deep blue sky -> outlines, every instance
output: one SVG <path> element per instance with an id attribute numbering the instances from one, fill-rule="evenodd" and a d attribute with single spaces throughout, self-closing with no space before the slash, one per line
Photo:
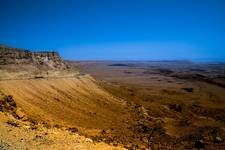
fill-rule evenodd
<path id="1" fill-rule="evenodd" d="M 0 0 L 0 43 L 16 47 L 34 50 L 43 49 L 53 49 L 59 51 L 65 59 L 88 60 L 151 60 L 174 59 L 205 60 L 225 60 L 225 0 Z"/>

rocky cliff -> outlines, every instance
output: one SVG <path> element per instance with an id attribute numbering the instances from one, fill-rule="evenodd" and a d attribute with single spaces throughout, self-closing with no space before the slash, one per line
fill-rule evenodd
<path id="1" fill-rule="evenodd" d="M 0 65 L 17 64 L 30 64 L 47 66 L 54 69 L 63 69 L 67 67 L 57 52 L 49 51 L 40 51 L 34 52 L 27 50 L 15 48 L 8 47 L 3 45 L 0 45 Z"/>

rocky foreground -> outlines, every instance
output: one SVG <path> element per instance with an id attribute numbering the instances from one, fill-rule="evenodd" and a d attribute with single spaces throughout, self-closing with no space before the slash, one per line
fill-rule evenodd
<path id="1" fill-rule="evenodd" d="M 53 126 L 55 127 L 50 126 L 46 123 L 38 123 L 33 120 L 18 108 L 12 96 L 1 93 L 0 96 L 0 150 L 13 150 L 17 149 L 21 150 L 30 149 L 44 149 L 42 150 L 49 149 L 62 149 L 93 150 L 120 150 L 125 149 L 118 146 L 116 147 L 110 146 L 102 142 L 100 143 L 93 142 L 93 140 L 85 137 L 78 134 L 78 129 L 64 126 Z"/>

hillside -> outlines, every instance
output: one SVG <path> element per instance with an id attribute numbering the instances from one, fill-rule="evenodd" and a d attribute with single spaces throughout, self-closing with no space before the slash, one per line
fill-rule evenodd
<path id="1" fill-rule="evenodd" d="M 1 138 L 0 140 L 10 144 L 12 148 L 24 149 L 29 148 L 43 149 L 47 148 L 54 149 L 59 149 L 63 146 L 72 149 L 77 146 L 82 148 L 77 149 L 112 149 L 112 147 L 102 144 L 96 146 L 92 143 L 85 142 L 86 138 L 84 137 L 79 143 L 79 138 L 82 138 L 77 133 L 78 130 L 80 134 L 86 135 L 89 131 L 88 129 L 92 129 L 91 132 L 96 127 L 95 132 L 101 132 L 101 129 L 108 126 L 111 126 L 111 119 L 115 120 L 114 124 L 118 123 L 117 122 L 116 116 L 123 113 L 119 111 L 115 111 L 112 105 L 122 110 L 123 102 L 101 88 L 97 85 L 95 80 L 90 75 L 79 74 L 79 71 L 70 69 L 57 53 L 53 52 L 33 52 L 11 48 L 1 47 L 0 54 L 0 78 L 1 108 L 2 112 L 0 116 L 1 126 Z M 44 142 L 44 144 L 33 140 L 39 133 L 46 141 L 53 140 L 53 139 L 60 142 Z M 19 123 L 18 127 L 15 125 L 11 127 L 8 123 L 11 119 Z M 18 117 L 18 112 L 14 113 L 14 107 L 27 117 Z M 53 130 L 59 134 L 58 136 L 46 136 Z M 7 100 L 8 95 L 16 103 L 11 106 L 11 103 L 7 103 L 8 99 Z M 34 127 L 27 129 L 23 127 L 27 124 L 32 124 Z M 74 139 L 76 142 L 76 136 L 78 141 L 77 144 L 69 144 Z M 20 134 L 22 136 L 13 138 L 13 134 Z M 56 145 L 61 145 L 61 147 L 55 146 Z M 68 128 L 71 133 L 68 133 Z M 20 140 L 21 137 L 24 141 Z M 67 144 L 61 144 L 64 142 Z"/>

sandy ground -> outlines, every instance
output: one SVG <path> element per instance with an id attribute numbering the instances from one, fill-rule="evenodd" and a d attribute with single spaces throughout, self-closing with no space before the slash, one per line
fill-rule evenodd
<path id="1" fill-rule="evenodd" d="M 20 80 L 8 80 L 0 81 L 0 90 L 4 93 L 8 95 L 12 95 L 16 101 L 19 107 L 20 107 L 30 116 L 37 120 L 47 120 L 53 124 L 59 124 L 74 125 L 84 127 L 100 127 L 102 128 L 107 125 L 111 125 L 110 121 L 114 118 L 115 124 L 117 120 L 117 117 L 121 112 L 113 110 L 115 108 L 111 108 L 111 105 L 115 105 L 122 110 L 123 101 L 114 97 L 109 93 L 100 88 L 90 76 L 81 76 L 72 78 L 48 79 L 42 79 Z M 95 120 L 99 120 L 98 122 Z"/>
<path id="2" fill-rule="evenodd" d="M 79 134 L 85 135 L 88 133 L 95 134 L 101 132 L 103 128 L 117 123 L 121 118 L 117 119 L 117 115 L 122 115 L 122 108 L 124 104 L 123 100 L 115 97 L 97 85 L 92 77 L 88 75 L 81 75 L 76 72 L 70 73 L 60 72 L 60 71 L 48 73 L 48 76 L 43 76 L 36 78 L 33 73 L 28 74 L 27 70 L 20 72 L 1 70 L 2 74 L 1 73 L 0 90 L 0 99 L 3 100 L 5 96 L 11 95 L 16 103 L 16 107 L 24 114 L 26 114 L 27 122 L 22 121 L 14 118 L 8 113 L 5 114 L 1 113 L 1 144 L 11 149 L 121 149 L 117 144 L 117 148 L 107 145 L 102 142 L 94 143 L 91 139 L 78 135 L 78 133 L 71 133 L 68 129 L 75 129 L 75 132 L 79 131 Z M 8 120 L 13 120 L 19 123 L 19 127 L 17 127 L 7 124 Z M 30 129 L 30 122 L 35 126 L 35 130 Z M 114 105 L 121 110 L 118 111 L 110 106 Z"/>
<path id="3" fill-rule="evenodd" d="M 12 95 L 18 107 L 36 126 L 41 125 L 40 129 L 32 130 L 28 133 L 27 141 L 35 139 L 38 143 L 27 142 L 29 147 L 37 144 L 41 147 L 50 145 L 49 150 L 59 146 L 55 146 L 63 141 L 70 144 L 71 139 L 84 136 L 84 145 L 81 149 L 87 149 L 94 144 L 85 141 L 85 139 L 90 139 L 95 142 L 101 142 L 116 146 L 124 147 L 128 149 L 224 149 L 225 129 L 225 104 L 224 100 L 225 94 L 225 90 L 223 86 L 223 67 L 201 67 L 200 72 L 192 65 L 184 63 L 180 67 L 173 64 L 143 64 L 139 65 L 115 64 L 108 62 L 97 63 L 93 62 L 83 62 L 79 63 L 73 63 L 76 74 L 56 72 L 43 73 L 37 77 L 33 74 L 29 74 L 26 69 L 22 73 L 19 71 L 4 72 L 7 70 L 2 69 L 3 74 L 7 75 L 10 79 L 1 76 L 0 87 L 0 91 L 5 95 Z M 1 122 L 3 143 L 12 143 L 12 146 L 23 146 L 23 140 L 15 138 L 16 143 L 13 144 L 13 134 L 20 133 L 26 135 L 27 130 L 22 127 L 13 127 L 2 121 Z M 67 128 L 75 128 L 80 135 L 68 133 Z M 45 144 L 39 144 L 46 138 Z M 77 67 L 82 72 L 77 74 Z M 11 129 L 9 136 L 5 134 Z M 52 132 L 59 132 L 59 134 L 52 134 Z"/>

